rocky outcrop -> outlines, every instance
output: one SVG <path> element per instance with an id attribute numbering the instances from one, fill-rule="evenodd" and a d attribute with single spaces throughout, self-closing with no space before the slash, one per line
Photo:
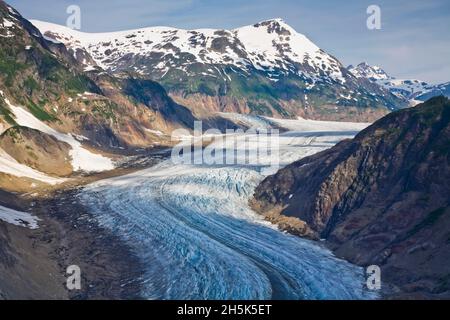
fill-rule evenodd
<path id="1" fill-rule="evenodd" d="M 159 82 L 175 100 L 190 108 L 195 114 L 208 116 L 217 111 L 227 111 L 287 118 L 301 116 L 308 108 L 316 111 L 306 114 L 309 118 L 328 119 L 334 114 L 327 107 L 331 105 L 340 109 L 361 109 L 361 114 L 385 112 L 407 106 L 407 101 L 366 78 L 357 78 L 341 64 L 339 60 L 325 52 L 280 19 L 274 19 L 232 30 L 186 30 L 162 27 L 140 29 L 94 36 L 76 32 L 65 27 L 39 21 L 32 21 L 46 36 L 65 44 L 71 53 L 90 68 L 95 64 L 114 74 L 125 72 L 136 72 L 141 76 Z M 291 103 L 291 108 L 285 108 L 286 103 Z"/>
<path id="2" fill-rule="evenodd" d="M 25 127 L 15 126 L 4 132 L 0 137 L 0 147 L 17 161 L 39 171 L 52 175 L 61 176 L 69 176 L 73 171 L 70 153 L 71 149 L 70 145 L 64 142 L 59 141 L 54 137 L 39 131 Z"/>
<path id="3" fill-rule="evenodd" d="M 289 217 L 303 226 L 295 233 L 312 238 L 324 238 L 332 249 L 340 256 L 360 265 L 377 264 L 381 266 L 386 283 L 385 290 L 389 295 L 450 297 L 450 183 L 450 101 L 443 97 L 436 97 L 414 108 L 395 112 L 383 118 L 361 132 L 352 140 L 346 140 L 328 150 L 296 162 L 264 180 L 256 190 L 252 205 L 256 210 L 271 217 Z"/>
<path id="4" fill-rule="evenodd" d="M 415 105 L 419 102 L 423 102 L 433 97 L 444 95 L 442 96 L 450 97 L 450 82 L 439 84 L 432 84 L 416 79 L 398 79 L 387 74 L 384 70 L 377 66 L 371 66 L 364 62 L 359 64 L 355 67 L 351 65 L 346 69 L 356 77 L 365 79 L 385 88 L 395 95 L 409 100 L 411 105 Z"/>

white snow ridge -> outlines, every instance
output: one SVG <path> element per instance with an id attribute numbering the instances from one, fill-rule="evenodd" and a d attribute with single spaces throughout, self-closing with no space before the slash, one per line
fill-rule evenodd
<path id="1" fill-rule="evenodd" d="M 45 183 L 53 185 L 64 182 L 66 179 L 52 177 L 31 168 L 18 162 L 8 154 L 0 148 L 0 172 L 8 174 L 13 176 L 20 177 L 24 177 L 44 182 Z"/>

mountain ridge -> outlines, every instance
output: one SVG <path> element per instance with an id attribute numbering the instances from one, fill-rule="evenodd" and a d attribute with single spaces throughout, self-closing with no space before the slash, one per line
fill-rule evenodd
<path id="1" fill-rule="evenodd" d="M 152 27 L 128 31 L 94 34 L 77 32 L 65 27 L 34 20 L 33 22 L 47 38 L 62 42 L 72 51 L 73 55 L 83 57 L 87 68 L 93 68 L 92 60 L 99 66 L 113 73 L 134 72 L 161 83 L 176 101 L 186 105 L 196 114 L 209 113 L 213 111 L 226 111 L 256 114 L 289 118 L 298 116 L 327 119 L 331 119 L 337 114 L 343 115 L 354 106 L 359 113 L 365 113 L 368 109 L 387 112 L 404 106 L 407 102 L 366 79 L 357 79 L 334 57 L 321 49 L 302 34 L 298 33 L 281 19 L 272 19 L 232 30 L 212 29 L 187 30 L 168 27 Z"/>

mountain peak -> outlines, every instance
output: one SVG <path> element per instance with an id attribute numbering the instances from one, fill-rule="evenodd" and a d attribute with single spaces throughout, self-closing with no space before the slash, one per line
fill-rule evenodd
<path id="1" fill-rule="evenodd" d="M 347 68 L 352 74 L 358 78 L 366 78 L 376 80 L 386 80 L 391 78 L 381 67 L 373 65 L 370 65 L 366 62 L 360 62 L 355 68 L 352 64 Z"/>
<path id="2" fill-rule="evenodd" d="M 326 67 L 323 71 L 333 77 L 340 76 L 339 62 L 321 52 L 319 47 L 304 36 L 298 33 L 280 18 L 276 18 L 231 30 L 200 29 L 188 30 L 166 27 L 151 27 L 143 29 L 99 34 L 77 32 L 64 27 L 40 21 L 32 20 L 33 24 L 37 26 L 45 36 L 61 42 L 75 51 L 82 49 L 88 50 L 98 65 L 106 69 L 114 68 L 113 64 L 123 56 L 131 52 L 141 57 L 148 57 L 155 53 L 162 54 L 164 58 L 175 60 L 165 63 L 155 62 L 156 67 L 161 74 L 166 74 L 167 66 L 181 63 L 177 57 L 171 54 L 172 50 L 181 52 L 192 61 L 203 63 L 226 64 L 242 69 L 255 68 L 259 70 L 280 70 L 287 73 L 295 69 L 292 63 L 308 63 L 312 65 L 308 70 L 320 70 Z"/>

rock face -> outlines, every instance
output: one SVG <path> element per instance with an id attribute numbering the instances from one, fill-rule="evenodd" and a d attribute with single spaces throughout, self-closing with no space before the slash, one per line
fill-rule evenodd
<path id="1" fill-rule="evenodd" d="M 39 21 L 32 21 L 45 36 L 65 44 L 73 56 L 84 63 L 87 68 L 100 67 L 112 73 L 132 72 L 161 83 L 173 98 L 187 106 L 197 115 L 215 112 L 238 112 L 280 117 L 307 116 L 311 118 L 330 119 L 336 115 L 335 109 L 326 106 L 382 111 L 394 110 L 406 106 L 406 100 L 363 77 L 357 78 L 343 66 L 339 60 L 321 49 L 306 37 L 295 30 L 281 19 L 273 19 L 231 30 L 217 30 L 211 29 L 185 30 L 167 27 L 156 27 L 101 34 L 82 33 L 61 26 Z"/>
<path id="2" fill-rule="evenodd" d="M 381 266 L 385 283 L 385 293 L 390 295 L 450 297 L 450 183 L 450 101 L 443 97 L 436 97 L 416 107 L 389 114 L 358 134 L 354 139 L 344 141 L 328 150 L 296 162 L 264 180 L 256 190 L 252 204 L 255 209 L 268 216 L 269 220 L 277 222 L 288 217 L 296 223 L 284 229 L 294 228 L 295 233 L 312 238 L 324 238 L 336 254 L 355 263 L 366 266 L 376 264 Z M 295 224 L 301 224 L 301 228 L 295 228 Z"/>

